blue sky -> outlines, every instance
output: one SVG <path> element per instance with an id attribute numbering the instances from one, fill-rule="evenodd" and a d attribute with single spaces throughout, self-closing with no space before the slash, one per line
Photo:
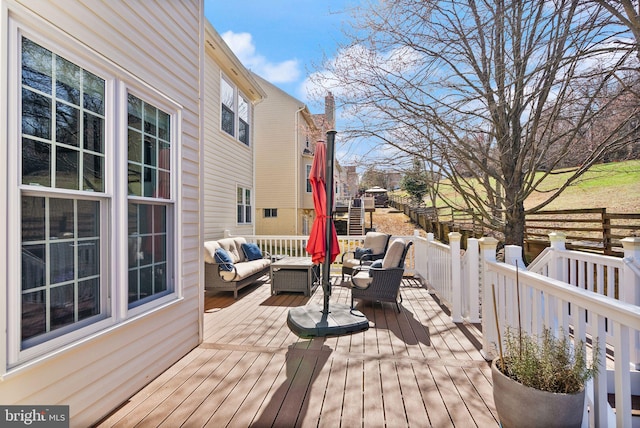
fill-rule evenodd
<path id="1" fill-rule="evenodd" d="M 324 54 L 333 57 L 337 50 L 337 43 L 342 37 L 341 29 L 344 21 L 349 19 L 349 12 L 345 9 L 356 4 L 358 0 L 334 0 L 328 1 L 306 0 L 205 0 L 205 15 L 216 30 L 223 38 L 246 67 L 300 100 L 309 103 L 304 85 L 306 77 L 314 68 L 314 64 L 320 64 Z M 323 107 L 308 104 L 314 114 Z"/>

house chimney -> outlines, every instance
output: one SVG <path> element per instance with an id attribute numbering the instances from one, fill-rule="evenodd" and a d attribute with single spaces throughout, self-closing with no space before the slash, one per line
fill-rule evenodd
<path id="1" fill-rule="evenodd" d="M 333 95 L 330 91 L 325 98 L 325 119 L 329 128 L 330 129 L 334 129 L 335 125 L 335 100 Z"/>

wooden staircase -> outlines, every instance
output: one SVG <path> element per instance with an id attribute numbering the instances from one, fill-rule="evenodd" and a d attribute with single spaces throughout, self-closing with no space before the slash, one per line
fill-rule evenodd
<path id="1" fill-rule="evenodd" d="M 361 207 L 355 207 L 351 205 L 349 210 L 348 225 L 348 235 L 364 235 L 364 225 L 362 215 L 363 215 Z"/>

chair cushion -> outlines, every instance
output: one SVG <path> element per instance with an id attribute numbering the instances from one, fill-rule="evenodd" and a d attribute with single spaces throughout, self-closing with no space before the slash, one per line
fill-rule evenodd
<path id="1" fill-rule="evenodd" d="M 234 266 L 232 260 L 230 256 L 226 250 L 222 248 L 215 249 L 214 260 L 220 264 L 222 270 L 227 271 L 232 271 Z"/>
<path id="2" fill-rule="evenodd" d="M 355 266 L 360 266 L 360 260 L 358 259 L 348 259 L 343 261 L 343 267 L 352 268 L 357 267 Z"/>
<path id="3" fill-rule="evenodd" d="M 242 243 L 241 246 L 243 252 L 247 260 L 251 261 L 263 258 L 262 252 L 258 245 L 253 243 Z"/>
<path id="4" fill-rule="evenodd" d="M 352 276 L 351 280 L 353 287 L 361 289 L 366 289 L 372 284 L 373 278 L 369 276 L 368 269 L 357 272 L 356 276 Z"/>
<path id="5" fill-rule="evenodd" d="M 388 243 L 389 235 L 385 233 L 377 232 L 368 232 L 365 236 L 363 247 L 371 249 L 372 254 L 383 254 Z"/>
<path id="6" fill-rule="evenodd" d="M 359 248 L 359 247 L 355 249 L 354 254 L 354 255 L 356 259 L 360 259 L 366 254 L 372 254 L 372 250 L 369 248 Z"/>
<path id="7" fill-rule="evenodd" d="M 393 241 L 389 247 L 383 260 L 382 264 L 382 268 L 394 268 L 398 267 L 401 261 L 405 246 L 405 242 L 399 238 Z"/>

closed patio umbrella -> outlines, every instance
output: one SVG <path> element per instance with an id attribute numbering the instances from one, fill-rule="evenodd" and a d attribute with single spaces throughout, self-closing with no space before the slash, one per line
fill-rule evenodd
<path id="1" fill-rule="evenodd" d="M 306 249 L 311 256 L 313 264 L 320 264 L 324 263 L 327 252 L 327 198 L 325 173 L 326 165 L 326 147 L 324 141 L 318 141 L 316 144 L 315 153 L 309 177 L 311 185 L 316 217 L 313 223 L 308 243 Z M 332 263 L 340 252 L 336 231 L 333 222 L 329 222 L 331 229 L 329 263 Z"/>

